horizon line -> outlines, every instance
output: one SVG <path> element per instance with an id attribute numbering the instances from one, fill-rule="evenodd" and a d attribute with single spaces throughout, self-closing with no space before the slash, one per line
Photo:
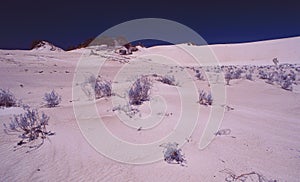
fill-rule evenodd
<path id="1" fill-rule="evenodd" d="M 300 37 L 300 33 L 299 35 L 286 36 L 282 36 L 275 38 L 257 39 L 253 40 L 241 41 L 230 41 L 222 42 L 224 41 L 208 43 L 204 38 L 207 44 L 204 45 L 220 45 L 233 44 L 239 44 L 256 43 L 270 41 L 285 39 L 295 38 Z M 143 40 L 139 40 L 130 42 L 128 43 L 137 42 L 135 43 L 141 42 L 146 40 L 150 41 L 149 40 L 160 42 L 162 42 L 161 43 L 157 43 L 149 46 L 144 46 L 147 47 L 163 46 L 166 45 L 177 45 L 175 44 L 169 43 L 164 41 L 151 39 L 145 39 Z M 6 48 L 0 47 L 0 50 L 33 50 L 29 48 L 28 49 L 18 48 Z M 44 41 L 52 44 L 56 47 L 58 47 L 64 50 L 64 51 L 68 51 L 66 47 L 66 49 L 59 46 L 53 42 L 49 41 L 45 39 L 39 41 Z M 193 43 L 192 41 L 188 41 L 186 42 L 176 43 L 178 44 Z M 166 44 L 162 44 L 163 41 Z M 203 46 L 203 45 L 199 45 L 199 46 Z M 32 42 L 35 41 L 34 39 Z M 79 42 L 78 46 L 80 44 Z M 196 43 L 195 45 L 197 45 Z"/>

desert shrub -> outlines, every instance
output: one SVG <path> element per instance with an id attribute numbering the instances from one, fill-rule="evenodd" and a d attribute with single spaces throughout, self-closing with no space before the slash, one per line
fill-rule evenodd
<path id="1" fill-rule="evenodd" d="M 286 90 L 292 91 L 292 81 L 289 79 L 285 79 L 287 80 L 282 80 L 280 84 L 281 88 L 285 89 Z"/>
<path id="2" fill-rule="evenodd" d="M 97 80 L 95 84 L 95 88 L 94 86 L 95 91 L 95 95 L 96 99 L 104 97 L 108 97 L 112 95 L 112 87 L 111 82 L 104 80 Z"/>
<path id="3" fill-rule="evenodd" d="M 150 90 L 152 86 L 151 80 L 147 77 L 145 76 L 141 76 L 143 77 L 138 78 L 133 84 L 129 91 L 128 96 L 129 94 L 129 103 L 132 105 L 139 105 L 143 103 L 141 102 L 147 101 L 149 100 L 150 94 Z"/>
<path id="4" fill-rule="evenodd" d="M 202 73 L 200 72 L 202 71 L 196 70 L 196 75 L 194 76 L 200 80 L 205 80 L 205 79 Z"/>
<path id="5" fill-rule="evenodd" d="M 157 80 L 159 81 L 166 84 L 176 86 L 174 85 L 178 85 L 175 83 L 175 77 L 172 75 L 167 75 L 163 76 Z"/>
<path id="6" fill-rule="evenodd" d="M 42 139 L 42 143 L 39 145 L 41 145 L 46 137 L 54 134 L 53 132 L 49 131 L 47 131 L 46 127 L 48 123 L 50 117 L 43 113 L 40 114 L 37 109 L 32 109 L 29 107 L 25 108 L 24 107 L 25 113 L 17 115 L 14 115 L 10 122 L 8 128 L 5 123 L 4 125 L 4 129 L 6 133 L 21 132 L 22 134 L 18 136 L 22 140 L 17 143 L 17 145 L 21 146 L 21 145 L 29 143 L 38 139 Z"/>
<path id="7" fill-rule="evenodd" d="M 212 95 L 210 93 L 206 93 L 206 92 L 202 90 L 199 94 L 199 103 L 203 105 L 212 105 L 213 99 L 212 100 Z"/>
<path id="8" fill-rule="evenodd" d="M 245 76 L 246 79 L 249 80 L 253 80 L 252 73 L 251 72 L 247 72 Z"/>
<path id="9" fill-rule="evenodd" d="M 272 73 L 267 73 L 267 77 L 266 81 L 267 79 L 266 83 L 273 84 L 275 80 L 275 75 Z"/>
<path id="10" fill-rule="evenodd" d="M 130 118 L 131 118 L 136 115 L 136 114 L 140 112 L 139 109 L 136 108 L 129 104 L 127 104 L 122 106 L 120 105 L 116 106 L 112 108 L 113 113 L 114 112 L 116 111 L 123 112 Z"/>
<path id="11" fill-rule="evenodd" d="M 231 79 L 240 79 L 241 78 L 241 74 L 244 72 L 242 70 L 238 68 L 237 70 L 236 68 L 236 70 L 232 72 Z"/>
<path id="12" fill-rule="evenodd" d="M 220 129 L 222 130 L 218 130 L 215 134 L 216 136 L 221 135 L 219 136 L 225 135 L 229 135 L 231 133 L 231 129 Z"/>
<path id="13" fill-rule="evenodd" d="M 288 76 L 292 81 L 296 81 L 296 73 L 292 70 L 290 70 L 290 74 L 289 72 Z"/>
<path id="14" fill-rule="evenodd" d="M 291 69 L 291 72 L 287 74 L 285 71 L 280 71 L 277 76 L 277 80 L 276 80 L 277 82 L 281 87 L 282 88 L 286 90 L 292 91 L 292 85 L 293 83 L 296 79 L 296 75 Z"/>
<path id="15" fill-rule="evenodd" d="M 45 93 L 43 100 L 47 102 L 46 103 L 48 107 L 54 107 L 60 104 L 61 100 L 61 96 L 53 90 L 49 93 Z"/>
<path id="16" fill-rule="evenodd" d="M 99 77 L 97 78 L 93 75 L 91 75 L 91 76 L 87 78 L 85 84 L 90 86 L 94 92 L 96 100 L 97 99 L 104 97 L 108 97 L 112 95 L 112 85 L 110 81 L 107 81 L 99 78 Z M 90 98 L 92 96 L 92 92 L 89 90 L 85 88 L 84 91 Z"/>
<path id="17" fill-rule="evenodd" d="M 265 182 L 278 182 L 278 180 L 272 179 L 268 179 L 263 175 L 262 174 L 255 171 L 247 172 L 248 173 L 237 174 L 233 171 L 230 169 L 227 168 L 218 172 L 224 173 L 226 174 L 225 181 L 228 182 L 243 182 L 248 181 Z"/>
<path id="18" fill-rule="evenodd" d="M 275 72 L 272 72 L 272 78 L 274 82 L 279 82 L 279 73 L 277 71 L 273 71 Z"/>
<path id="19" fill-rule="evenodd" d="M 279 62 L 280 61 L 276 58 L 273 58 L 273 63 L 277 66 Z"/>
<path id="20" fill-rule="evenodd" d="M 9 107 L 16 106 L 17 102 L 17 101 L 14 95 L 8 90 L 0 89 L 0 107 Z"/>
<path id="21" fill-rule="evenodd" d="M 80 84 L 82 90 L 86 95 L 87 96 L 90 98 L 92 98 L 94 94 L 94 90 L 96 81 L 96 79 L 94 75 L 92 75 L 90 76 L 85 78 L 85 81 Z"/>
<path id="22" fill-rule="evenodd" d="M 287 80 L 289 76 L 288 77 L 288 73 L 287 75 L 284 71 L 281 71 L 279 74 L 279 82 L 281 82 L 283 80 Z"/>
<path id="23" fill-rule="evenodd" d="M 174 142 L 175 143 L 168 142 L 170 143 L 163 144 L 159 146 L 164 148 L 163 152 L 164 156 L 164 161 L 166 161 L 168 163 L 172 163 L 176 162 L 177 164 L 181 164 L 183 167 L 186 162 L 185 157 L 182 153 L 182 150 L 180 149 L 178 149 L 178 143 Z"/>
<path id="24" fill-rule="evenodd" d="M 259 70 L 259 78 L 262 79 L 267 79 L 268 78 L 268 74 L 264 71 L 263 70 Z"/>
<path id="25" fill-rule="evenodd" d="M 232 78 L 232 76 L 230 75 L 232 75 L 230 71 L 225 72 L 225 76 L 224 74 L 225 78 L 226 84 L 229 85 L 229 83 Z"/>

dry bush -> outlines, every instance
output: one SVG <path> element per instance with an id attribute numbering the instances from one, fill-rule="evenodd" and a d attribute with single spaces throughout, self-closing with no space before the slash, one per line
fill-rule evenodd
<path id="1" fill-rule="evenodd" d="M 14 95 L 8 90 L 0 89 L 0 107 L 12 107 L 17 105 L 17 101 Z"/>
<path id="2" fill-rule="evenodd" d="M 89 76 L 84 83 L 82 83 L 81 87 L 85 94 L 91 99 L 94 93 L 96 99 L 99 99 L 104 97 L 108 97 L 112 96 L 112 85 L 111 81 L 109 81 L 102 79 L 99 77 L 96 78 L 94 75 Z"/>
<path id="3" fill-rule="evenodd" d="M 225 179 L 226 182 L 243 182 L 247 181 L 260 182 L 277 182 L 277 180 L 272 180 L 268 179 L 261 174 L 257 172 L 253 171 L 252 172 L 244 173 L 239 175 L 235 174 L 232 170 L 228 169 L 224 169 L 224 170 L 219 171 L 226 174 L 228 174 L 227 175 Z"/>
<path id="4" fill-rule="evenodd" d="M 49 93 L 45 93 L 44 98 L 43 98 L 45 102 L 46 100 L 46 105 L 49 107 L 55 107 L 60 104 L 61 100 L 61 96 L 53 90 Z"/>
<path id="5" fill-rule="evenodd" d="M 180 149 L 178 149 L 178 143 L 174 142 L 175 143 L 168 142 L 170 143 L 163 144 L 159 146 L 164 148 L 163 152 L 164 154 L 164 159 L 166 162 L 171 164 L 175 162 L 178 164 L 181 164 L 183 167 L 185 163 L 186 165 L 186 160 L 184 155 L 182 154 L 182 150 Z"/>
<path id="6" fill-rule="evenodd" d="M 7 134 L 14 134 L 21 133 L 21 134 L 17 136 L 22 139 L 17 143 L 17 146 L 21 146 L 25 144 L 28 144 L 30 148 L 37 148 L 41 146 L 44 142 L 44 140 L 47 136 L 54 135 L 54 133 L 50 131 L 47 131 L 46 127 L 50 118 L 49 116 L 48 116 L 44 113 L 39 113 L 37 109 L 32 109 L 29 107 L 24 107 L 25 113 L 20 114 L 18 115 L 14 115 L 10 122 L 8 127 L 5 123 L 4 125 L 4 129 Z M 42 140 L 40 144 L 36 145 L 32 145 L 30 144 L 39 139 L 40 139 Z"/>
<path id="7" fill-rule="evenodd" d="M 164 75 L 166 76 L 162 76 L 157 80 L 165 84 L 172 85 L 172 86 L 176 86 L 177 84 L 174 76 L 172 75 Z"/>
<path id="8" fill-rule="evenodd" d="M 111 82 L 105 80 L 101 80 L 97 79 L 95 85 L 94 89 L 95 91 L 95 98 L 98 99 L 104 97 L 110 97 L 112 94 L 112 87 Z"/>
<path id="9" fill-rule="evenodd" d="M 206 93 L 206 92 L 202 90 L 199 94 L 199 100 L 198 102 L 202 105 L 212 105 L 213 99 L 212 100 L 212 95 L 210 93 Z"/>
<path id="10" fill-rule="evenodd" d="M 150 79 L 146 76 L 141 76 L 143 77 L 138 78 L 133 84 L 129 91 L 128 96 L 129 94 L 129 103 L 132 105 L 141 105 L 144 101 L 148 101 L 150 98 L 150 90 L 152 86 L 152 83 Z"/>
<path id="11" fill-rule="evenodd" d="M 205 78 L 201 71 L 197 70 L 196 69 L 196 73 L 195 77 L 199 79 L 197 80 L 201 80 L 204 81 L 205 79 Z"/>

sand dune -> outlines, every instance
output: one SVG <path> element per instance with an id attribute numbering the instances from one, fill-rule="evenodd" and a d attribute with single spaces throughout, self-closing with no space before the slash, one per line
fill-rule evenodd
<path id="1" fill-rule="evenodd" d="M 299 63 L 299 54 L 298 48 L 296 48 L 300 46 L 300 37 L 293 38 L 289 38 L 267 41 L 263 41 L 251 43 L 236 44 L 222 45 L 212 45 L 211 47 L 221 62 L 228 63 L 249 64 L 273 64 L 272 59 L 277 57 L 280 61 L 280 63 Z"/>
<path id="2" fill-rule="evenodd" d="M 283 39 L 242 44 L 214 45 L 203 47 L 183 45 L 179 46 L 161 46 L 144 49 L 129 56 L 120 56 L 104 50 L 96 51 L 99 55 L 90 55 L 89 51 L 51 52 L 43 51 L 37 52 L 21 50 L 0 50 L 0 72 L 1 88 L 9 89 L 23 102 L 44 112 L 50 116 L 49 129 L 57 134 L 49 137 L 41 147 L 28 153 L 26 147 L 14 151 L 14 147 L 19 140 L 17 136 L 7 135 L 1 128 L 0 133 L 0 158 L 2 162 L 0 169 L 0 181 L 225 181 L 231 170 L 236 176 L 255 171 L 270 180 L 275 179 L 279 181 L 298 181 L 300 177 L 300 139 L 299 135 L 300 97 L 299 93 L 282 89 L 277 85 L 266 84 L 264 80 L 256 78 L 252 81 L 241 79 L 232 80 L 226 88 L 226 105 L 235 109 L 225 112 L 220 129 L 230 129 L 231 133 L 227 135 L 216 136 L 210 144 L 204 150 L 199 150 L 198 146 L 212 107 L 222 107 L 217 105 L 209 106 L 198 105 L 196 97 L 187 110 L 197 109 L 199 115 L 194 131 L 188 138 L 184 138 L 187 142 L 181 147 L 186 157 L 187 165 L 183 167 L 177 164 L 169 164 L 162 160 L 150 164 L 140 165 L 127 164 L 110 159 L 99 153 L 95 149 L 85 137 L 77 123 L 72 105 L 83 97 L 73 98 L 72 93 L 74 74 L 78 72 L 76 68 L 79 58 L 89 62 L 89 66 L 83 69 L 90 76 L 89 70 L 93 70 L 99 64 L 104 64 L 98 72 L 102 77 L 113 82 L 113 89 L 122 96 L 122 89 L 126 89 L 137 79 L 135 75 L 161 73 L 172 75 L 179 81 L 179 86 L 170 86 L 157 81 L 157 77 L 151 76 L 153 83 L 150 102 L 146 102 L 137 108 L 142 111 L 133 118 L 141 118 L 153 115 L 162 121 L 150 129 L 139 129 L 125 125 L 118 117 L 127 117 L 113 110 L 113 100 L 123 98 L 117 95 L 107 98 L 100 99 L 95 102 L 99 114 L 108 130 L 115 136 L 129 142 L 138 144 L 155 142 L 166 136 L 174 130 L 182 117 L 181 111 L 187 109 L 181 107 L 183 97 L 188 97 L 190 94 L 180 95 L 181 89 L 190 84 L 195 84 L 196 89 L 209 91 L 213 83 L 209 86 L 207 81 L 197 80 L 192 66 L 200 66 L 189 53 L 193 52 L 203 65 L 216 65 L 210 60 L 216 60 L 222 65 L 273 65 L 272 59 L 276 56 L 281 63 L 300 64 L 300 53 L 297 49 L 300 45 L 300 37 Z M 43 99 L 44 93 L 54 89 L 62 96 L 62 102 L 57 108 L 46 108 Z M 10 117 L 21 112 L 21 108 L 0 108 L 0 124 L 8 123 Z M 166 106 L 166 110 L 158 111 L 150 107 L 152 102 L 158 101 L 160 95 Z M 125 156 L 130 154 L 122 152 L 123 148 L 116 148 L 112 153 L 118 152 Z M 225 84 L 224 79 L 213 84 Z M 183 122 L 192 122 L 193 117 Z M 258 178 L 252 175 L 254 182 Z M 86 52 L 86 56 L 82 56 L 82 52 Z M 162 150 L 158 145 L 156 150 Z M 86 113 L 87 120 L 91 119 Z M 299 84 L 299 72 L 297 78 Z M 250 176 L 246 180 L 251 181 Z"/>

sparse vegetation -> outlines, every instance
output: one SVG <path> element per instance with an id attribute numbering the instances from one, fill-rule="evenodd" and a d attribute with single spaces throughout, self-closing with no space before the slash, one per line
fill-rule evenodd
<path id="1" fill-rule="evenodd" d="M 276 58 L 274 58 L 273 61 L 273 63 L 277 66 L 279 62 L 280 61 Z"/>
<path id="2" fill-rule="evenodd" d="M 224 76 L 226 81 L 226 85 L 229 85 L 229 83 L 232 78 L 231 73 L 228 71 L 227 71 Z"/>
<path id="3" fill-rule="evenodd" d="M 243 72 L 240 68 L 235 68 L 237 69 L 232 70 L 231 79 L 240 79 Z"/>
<path id="4" fill-rule="evenodd" d="M 240 182 L 249 181 L 266 182 L 275 182 L 278 180 L 271 180 L 266 178 L 266 177 L 259 173 L 254 171 L 237 175 L 231 170 L 229 169 L 226 169 L 219 171 L 228 175 L 226 176 L 225 181 L 228 182 Z"/>
<path id="5" fill-rule="evenodd" d="M 202 90 L 199 94 L 199 103 L 202 105 L 212 105 L 213 99 L 212 100 L 212 95 L 210 93 L 206 93 L 206 92 Z"/>
<path id="6" fill-rule="evenodd" d="M 245 76 L 245 77 L 247 80 L 251 80 L 252 81 L 253 80 L 252 73 L 251 72 L 247 72 Z"/>
<path id="7" fill-rule="evenodd" d="M 293 90 L 293 84 L 299 84 L 299 77 L 297 81 L 297 78 L 300 68 L 295 64 L 277 64 L 273 65 L 256 66 L 252 65 L 242 65 L 210 66 L 194 68 L 198 74 L 200 69 L 204 69 L 208 72 L 220 73 L 221 70 L 224 74 L 226 85 L 229 85 L 231 80 L 244 78 L 248 80 L 253 80 L 256 78 L 258 78 L 265 81 L 266 83 L 279 86 L 283 89 L 291 91 Z M 197 77 L 201 77 L 200 73 Z"/>
<path id="8" fill-rule="evenodd" d="M 186 160 L 184 155 L 182 154 L 182 150 L 180 149 L 178 149 L 178 143 L 174 142 L 175 143 L 168 142 L 170 143 L 163 144 L 159 146 L 164 148 L 163 152 L 164 156 L 164 161 L 165 161 L 170 164 L 174 163 L 175 161 L 177 164 L 181 164 L 183 167 L 186 163 Z"/>
<path id="9" fill-rule="evenodd" d="M 159 81 L 166 84 L 175 86 L 176 84 L 177 86 L 175 79 L 176 78 L 172 75 L 166 75 L 161 77 L 157 80 Z"/>
<path id="10" fill-rule="evenodd" d="M 102 79 L 98 77 L 97 78 L 93 75 L 91 75 L 86 81 L 84 84 L 85 85 L 89 85 L 90 87 L 88 88 L 92 88 L 93 91 L 95 95 L 95 98 L 98 99 L 105 97 L 110 97 L 112 94 L 112 88 L 111 81 L 109 81 Z M 92 91 L 88 89 L 84 86 L 82 86 L 84 92 L 90 97 L 92 96 Z"/>
<path id="11" fill-rule="evenodd" d="M 285 89 L 286 90 L 292 91 L 292 81 L 289 79 L 285 79 L 287 80 L 282 80 L 280 84 L 281 88 Z"/>
<path id="12" fill-rule="evenodd" d="M 108 97 L 112 95 L 112 89 L 111 82 L 104 80 L 98 80 L 97 78 L 95 85 L 95 98 L 98 99 L 104 97 Z"/>
<path id="13" fill-rule="evenodd" d="M 112 108 L 113 113 L 115 111 L 119 111 L 119 112 L 121 111 L 125 113 L 129 118 L 131 118 L 139 112 L 139 110 L 131 105 L 129 104 L 127 104 L 122 106 L 120 105 L 116 106 Z"/>
<path id="14" fill-rule="evenodd" d="M 17 105 L 17 101 L 13 93 L 12 93 L 8 90 L 0 89 L 0 107 L 12 107 Z"/>
<path id="15" fill-rule="evenodd" d="M 129 91 L 128 96 L 129 94 L 129 103 L 132 105 L 141 105 L 144 101 L 148 101 L 150 98 L 150 90 L 152 86 L 152 83 L 150 79 L 146 76 L 141 76 L 143 77 L 138 78 L 133 84 Z"/>
<path id="16" fill-rule="evenodd" d="M 268 78 L 268 74 L 263 70 L 259 70 L 259 78 L 262 79 L 267 79 Z"/>
<path id="17" fill-rule="evenodd" d="M 203 80 L 204 82 L 205 79 L 201 71 L 200 70 L 196 70 L 196 74 L 195 77 L 199 79 L 197 80 Z"/>
<path id="18" fill-rule="evenodd" d="M 53 90 L 49 93 L 45 93 L 44 98 L 43 98 L 45 102 L 46 100 L 46 105 L 49 107 L 55 107 L 60 104 L 61 100 L 61 96 Z"/>
<path id="19" fill-rule="evenodd" d="M 225 135 L 229 135 L 231 133 L 231 129 L 222 129 L 218 130 L 215 134 L 216 136 L 221 135 L 219 136 Z"/>
<path id="20" fill-rule="evenodd" d="M 54 135 L 54 133 L 50 131 L 47 131 L 46 127 L 48 123 L 50 117 L 48 116 L 44 113 L 43 112 L 40 114 L 37 109 L 32 109 L 29 107 L 24 107 L 25 113 L 17 115 L 14 115 L 14 116 L 11 120 L 8 127 L 4 123 L 4 129 L 7 134 L 13 133 L 17 133 L 21 132 L 22 134 L 17 136 L 22 139 L 17 143 L 17 147 L 28 143 L 30 148 L 37 148 L 43 144 L 44 140 L 47 136 Z M 42 142 L 40 144 L 33 146 L 29 144 L 36 140 L 41 138 Z"/>

